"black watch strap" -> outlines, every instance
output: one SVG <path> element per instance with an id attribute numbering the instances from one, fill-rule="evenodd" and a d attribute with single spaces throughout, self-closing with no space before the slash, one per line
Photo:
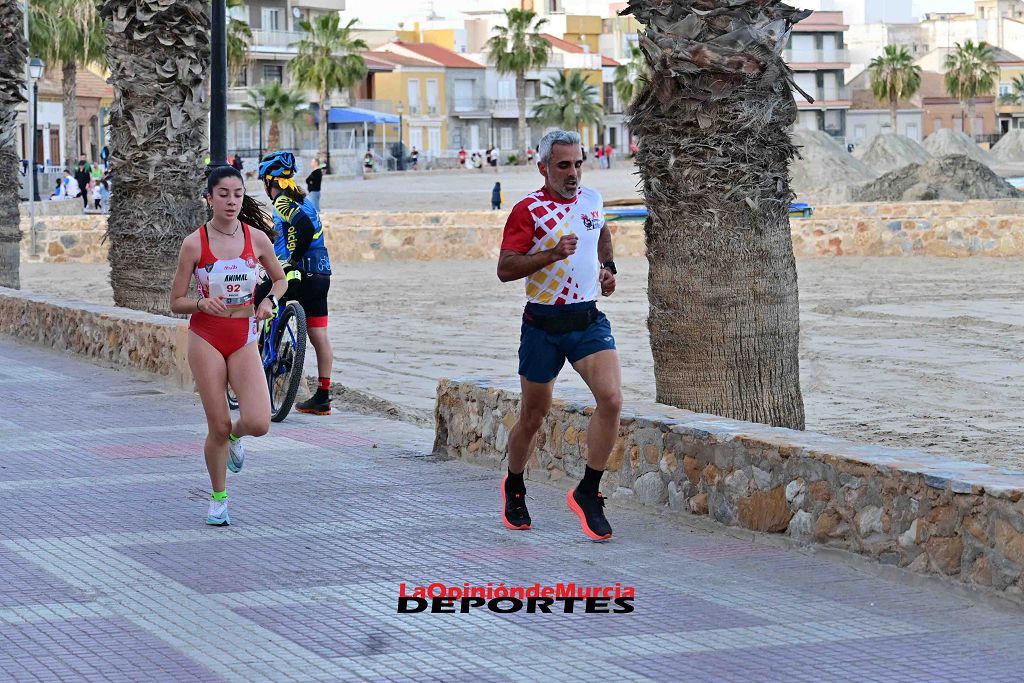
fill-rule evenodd
<path id="1" fill-rule="evenodd" d="M 610 260 L 602 264 L 602 268 L 609 270 L 613 275 L 617 275 L 617 269 L 614 260 Z"/>

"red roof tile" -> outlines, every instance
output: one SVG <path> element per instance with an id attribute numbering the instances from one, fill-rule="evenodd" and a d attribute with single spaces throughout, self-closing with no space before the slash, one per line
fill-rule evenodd
<path id="1" fill-rule="evenodd" d="M 364 53 L 364 57 L 368 57 L 375 61 L 398 66 L 404 66 L 430 68 L 437 69 L 439 65 L 433 62 L 414 58 L 404 55 L 392 52 L 382 51 L 372 51 Z"/>
<path id="2" fill-rule="evenodd" d="M 484 69 L 485 67 L 441 46 L 425 43 L 410 43 L 397 41 L 392 45 L 397 45 L 426 59 L 450 68 L 461 68 Z M 384 51 L 389 46 L 384 46 Z"/>

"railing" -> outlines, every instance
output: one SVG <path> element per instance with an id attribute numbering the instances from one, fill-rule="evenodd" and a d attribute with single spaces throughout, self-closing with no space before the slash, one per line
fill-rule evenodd
<path id="1" fill-rule="evenodd" d="M 296 50 L 291 45 L 300 41 L 307 35 L 303 32 L 258 30 L 252 30 L 253 36 L 251 43 L 251 49 L 258 50 L 262 48 L 285 49 Z"/>
<path id="2" fill-rule="evenodd" d="M 490 109 L 487 98 L 469 97 L 471 98 L 460 98 L 452 97 L 449 103 L 450 111 L 455 113 L 462 112 L 469 112 L 486 111 Z"/>
<path id="3" fill-rule="evenodd" d="M 508 115 L 518 116 L 519 108 L 518 99 L 498 99 L 493 102 L 493 111 L 495 116 Z M 526 97 L 525 106 L 527 117 L 532 116 L 532 112 L 538 98 L 530 97 Z"/>
<path id="4" fill-rule="evenodd" d="M 847 86 L 838 87 L 816 88 L 807 91 L 815 100 L 814 105 L 812 105 L 806 102 L 801 94 L 794 90 L 794 95 L 799 105 L 810 106 L 817 105 L 823 102 L 846 101 L 851 100 L 852 96 L 852 90 Z"/>
<path id="5" fill-rule="evenodd" d="M 368 99 L 356 99 L 353 106 L 357 108 L 375 111 L 380 113 L 391 114 L 393 113 L 394 106 L 392 102 L 384 100 Z"/>
<path id="6" fill-rule="evenodd" d="M 791 49 L 783 51 L 783 60 L 788 64 L 827 63 L 849 63 L 849 54 L 846 49 L 832 48 L 830 49 Z"/>

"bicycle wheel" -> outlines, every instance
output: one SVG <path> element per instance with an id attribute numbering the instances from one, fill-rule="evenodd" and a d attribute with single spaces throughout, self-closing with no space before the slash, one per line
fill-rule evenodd
<path id="1" fill-rule="evenodd" d="M 298 302 L 292 301 L 287 304 L 278 324 L 276 343 L 277 360 L 266 369 L 267 379 L 270 391 L 272 422 L 282 422 L 291 410 L 302 377 L 307 335 L 306 313 Z"/>

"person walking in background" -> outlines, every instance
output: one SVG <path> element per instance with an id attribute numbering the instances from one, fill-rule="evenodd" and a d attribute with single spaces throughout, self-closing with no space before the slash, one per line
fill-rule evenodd
<path id="1" fill-rule="evenodd" d="M 99 207 L 103 213 L 109 213 L 110 195 L 109 183 L 106 179 L 102 179 L 99 184 L 98 192 L 99 194 Z"/>
<path id="2" fill-rule="evenodd" d="M 372 150 L 369 148 L 364 156 L 363 160 L 364 178 L 368 173 L 373 173 L 374 169 L 374 156 Z"/>
<path id="3" fill-rule="evenodd" d="M 613 146 L 610 143 L 604 147 L 604 161 L 606 169 L 611 169 L 612 162 L 612 158 L 614 150 Z"/>
<path id="4" fill-rule="evenodd" d="M 312 164 L 312 170 L 306 179 L 308 198 L 319 214 L 320 211 L 321 187 L 323 172 L 320 166 L 319 159 L 314 158 Z"/>
<path id="5" fill-rule="evenodd" d="M 458 162 L 460 167 L 464 168 L 466 165 L 467 154 L 464 147 L 460 146 L 460 149 L 457 156 Z"/>
<path id="6" fill-rule="evenodd" d="M 412 170 L 417 170 L 418 164 L 419 153 L 416 147 L 414 146 L 411 151 L 409 159 Z"/>
<path id="7" fill-rule="evenodd" d="M 242 172 L 244 165 L 241 158 L 237 152 L 233 156 L 231 162 L 231 166 L 237 170 Z"/>
<path id="8" fill-rule="evenodd" d="M 83 204 L 83 210 L 88 209 L 88 186 L 90 182 L 90 175 L 84 157 L 79 160 L 77 169 L 74 175 L 75 180 L 79 189 Z"/>
<path id="9" fill-rule="evenodd" d="M 492 210 L 500 210 L 503 198 L 500 181 L 495 183 L 491 193 L 491 206 Z"/>
<path id="10" fill-rule="evenodd" d="M 595 145 L 594 150 L 594 154 L 598 162 L 599 168 L 604 169 L 605 165 L 603 151 L 602 147 L 599 145 Z"/>

